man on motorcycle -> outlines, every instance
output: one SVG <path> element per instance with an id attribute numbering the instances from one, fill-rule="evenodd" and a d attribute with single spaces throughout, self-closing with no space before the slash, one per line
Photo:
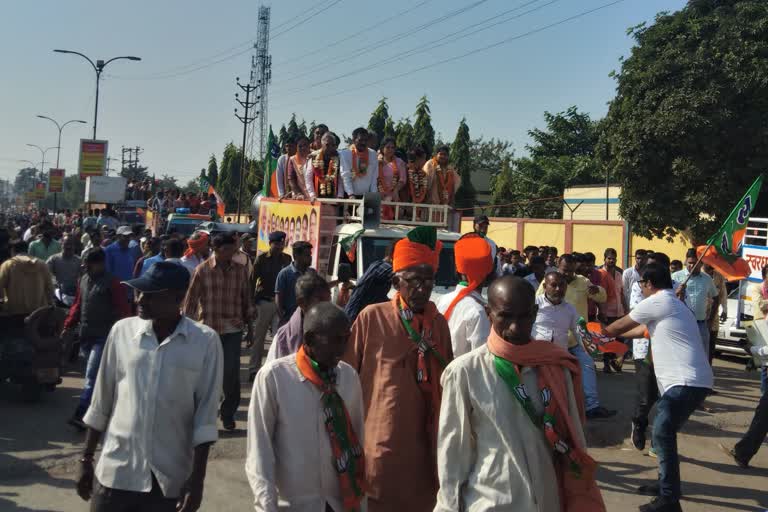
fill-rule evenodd
<path id="1" fill-rule="evenodd" d="M 16 240 L 10 244 L 11 253 L 12 257 L 3 263 L 0 267 L 0 297 L 5 297 L 5 301 L 0 309 L 0 316 L 25 316 L 41 307 L 53 304 L 53 281 L 47 266 L 44 262 L 27 254 L 27 243 L 22 240 Z"/>
<path id="2" fill-rule="evenodd" d="M 81 260 L 75 253 L 75 240 L 70 234 L 63 238 L 61 245 L 62 249 L 61 253 L 56 254 L 48 258 L 47 263 L 49 269 L 55 281 L 56 287 L 59 293 L 57 298 L 65 303 L 64 295 L 74 297 L 77 286 L 77 282 L 80 274 Z"/>
<path id="3" fill-rule="evenodd" d="M 125 288 L 118 279 L 105 270 L 106 255 L 103 249 L 96 247 L 88 251 L 85 256 L 85 273 L 80 279 L 75 300 L 65 321 L 61 337 L 65 338 L 71 335 L 75 326 L 79 323 L 80 327 L 79 332 L 82 352 L 87 361 L 84 388 L 77 408 L 68 423 L 80 429 L 86 429 L 81 419 L 89 407 L 105 342 L 110 331 L 115 322 L 131 315 Z"/>

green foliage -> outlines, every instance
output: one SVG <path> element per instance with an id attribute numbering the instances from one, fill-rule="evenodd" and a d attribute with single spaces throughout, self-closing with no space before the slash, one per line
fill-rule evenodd
<path id="1" fill-rule="evenodd" d="M 227 206 L 227 212 L 236 211 L 237 207 L 237 201 L 240 173 L 241 155 L 239 150 L 231 141 L 225 148 L 221 162 L 220 174 L 218 184 L 216 188 Z"/>
<path id="2" fill-rule="evenodd" d="M 219 179 L 219 174 L 217 162 L 215 155 L 211 155 L 209 159 L 207 173 L 207 180 L 210 185 L 217 187 Z"/>
<path id="3" fill-rule="evenodd" d="M 298 126 L 298 132 L 299 136 L 307 136 L 307 127 L 306 123 L 303 119 L 300 124 Z"/>
<path id="4" fill-rule="evenodd" d="M 382 138 L 391 137 L 395 138 L 397 134 L 393 120 L 391 117 L 388 117 L 385 123 L 384 130 Z"/>
<path id="5" fill-rule="evenodd" d="M 182 192 L 187 193 L 198 194 L 201 192 L 199 180 L 193 179 L 186 182 L 188 183 L 181 188 Z"/>
<path id="6" fill-rule="evenodd" d="M 384 136 L 386 127 L 387 121 L 391 122 L 388 109 L 388 106 L 386 102 L 386 97 L 383 97 L 379 102 L 376 108 L 371 115 L 368 125 L 368 130 L 375 132 L 380 139 Z"/>
<path id="7" fill-rule="evenodd" d="M 289 138 L 289 135 L 285 125 L 283 124 L 280 129 L 279 131 L 278 140 L 278 144 L 282 151 Z"/>
<path id="8" fill-rule="evenodd" d="M 25 168 L 20 170 L 19 170 L 15 178 L 13 188 L 15 194 L 18 195 L 23 196 L 25 192 L 33 190 L 38 178 L 38 173 L 36 168 Z"/>
<path id="9" fill-rule="evenodd" d="M 291 140 L 295 141 L 302 133 L 297 122 L 296 117 L 296 113 L 292 114 L 292 115 L 287 127 L 288 139 L 285 141 Z"/>
<path id="10" fill-rule="evenodd" d="M 435 144 L 435 132 L 431 124 L 431 113 L 427 97 L 423 96 L 418 103 L 415 114 L 415 121 L 413 127 L 413 143 L 422 146 L 426 152 L 428 157 L 433 155 Z"/>
<path id="11" fill-rule="evenodd" d="M 527 148 L 531 156 L 511 160 L 493 181 L 492 186 L 493 205 L 526 202 L 501 209 L 504 214 L 516 216 L 520 215 L 544 218 L 559 218 L 563 209 L 561 199 L 549 199 L 561 196 L 565 188 L 575 185 L 600 183 L 605 177 L 594 154 L 600 131 L 600 124 L 594 121 L 585 113 L 579 113 L 574 106 L 558 114 L 544 113 L 546 129 L 533 129 L 528 132 L 533 141 Z"/>
<path id="12" fill-rule="evenodd" d="M 414 132 L 409 117 L 399 120 L 395 128 L 396 145 L 399 150 L 405 153 L 414 146 Z"/>
<path id="13" fill-rule="evenodd" d="M 454 166 L 461 177 L 462 181 L 461 187 L 456 191 L 455 208 L 470 208 L 474 206 L 476 201 L 476 191 L 471 178 L 471 147 L 470 130 L 464 118 L 460 122 L 455 139 L 451 147 L 450 157 Z"/>
<path id="14" fill-rule="evenodd" d="M 179 188 L 177 178 L 164 173 L 158 181 L 158 187 L 164 189 L 175 189 Z"/>
<path id="15" fill-rule="evenodd" d="M 617 95 L 611 103 L 598 148 L 601 161 L 609 168 L 611 178 L 622 185 L 620 214 L 629 221 L 633 233 L 645 236 L 670 236 L 689 229 L 696 240 L 704 240 L 716 230 L 755 177 L 768 167 L 768 50 L 768 3 L 763 0 L 691 0 L 685 8 L 673 14 L 660 14 L 652 25 L 632 28 L 636 45 L 616 74 Z M 757 203 L 757 215 L 768 213 L 768 201 Z"/>
<path id="16" fill-rule="evenodd" d="M 149 176 L 147 171 L 148 167 L 144 166 L 130 165 L 120 170 L 119 176 L 135 181 L 142 181 L 148 178 Z"/>

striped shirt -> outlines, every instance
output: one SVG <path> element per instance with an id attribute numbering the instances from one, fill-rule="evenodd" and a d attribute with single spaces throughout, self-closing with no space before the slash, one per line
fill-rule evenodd
<path id="1" fill-rule="evenodd" d="M 224 334 L 243 331 L 250 316 L 250 290 L 247 267 L 231 262 L 227 265 L 217 264 L 215 256 L 211 256 L 204 262 L 197 266 L 192 277 L 186 297 L 183 304 L 183 310 L 185 315 L 210 327 L 220 334 Z"/>

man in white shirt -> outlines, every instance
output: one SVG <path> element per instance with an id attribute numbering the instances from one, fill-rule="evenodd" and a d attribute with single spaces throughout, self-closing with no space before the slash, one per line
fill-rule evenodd
<path id="1" fill-rule="evenodd" d="M 477 348 L 485 343 L 490 333 L 490 323 L 485 308 L 485 304 L 481 294 L 483 286 L 494 269 L 491 248 L 484 237 L 475 233 L 468 233 L 458 240 L 454 247 L 455 266 L 460 276 L 460 282 L 454 291 L 441 297 L 436 304 L 438 310 L 447 320 L 451 335 L 454 358 Z"/>
<path id="2" fill-rule="evenodd" d="M 339 151 L 341 185 L 343 183 L 343 190 L 350 198 L 354 197 L 361 198 L 365 193 L 378 192 L 378 177 L 379 171 L 377 153 L 368 147 L 369 132 L 364 128 L 360 127 L 353 131 L 352 137 L 353 143 L 350 148 Z"/>
<path id="3" fill-rule="evenodd" d="M 189 273 L 181 265 L 158 261 L 144 276 L 124 283 L 140 292 L 137 300 L 138 316 L 124 319 L 114 324 L 105 345 L 91 403 L 83 419 L 88 428 L 77 483 L 77 492 L 85 501 L 93 498 L 91 512 L 139 510 L 191 512 L 198 510 L 201 502 L 209 448 L 218 439 L 217 412 L 221 392 L 223 355 L 219 336 L 211 329 L 180 314 L 180 309 L 189 281 Z M 94 454 L 103 432 L 105 439 L 95 475 L 93 467 Z M 94 491 L 94 475 L 98 481 Z"/>
<path id="4" fill-rule="evenodd" d="M 531 273 L 522 278 L 529 283 L 537 291 L 541 282 L 544 278 L 546 274 L 553 272 L 557 272 L 557 269 L 547 269 L 545 257 L 540 256 L 536 256 L 531 259 L 529 266 Z"/>
<path id="5" fill-rule="evenodd" d="M 646 299 L 637 305 L 628 315 L 606 327 L 605 334 L 610 336 L 643 337 L 647 331 L 652 341 L 651 349 L 657 381 L 661 397 L 657 403 L 657 412 L 653 429 L 653 445 L 659 460 L 659 485 L 641 486 L 639 492 L 657 494 L 653 501 L 640 507 L 641 512 L 669 512 L 681 510 L 679 502 L 681 495 L 679 461 L 676 436 L 691 415 L 701 404 L 710 392 L 713 384 L 713 374 L 699 336 L 695 317 L 685 304 L 676 297 L 672 289 L 672 281 L 668 267 L 653 263 L 646 266 L 639 281 Z"/>
<path id="6" fill-rule="evenodd" d="M 567 287 L 566 279 L 562 274 L 555 272 L 547 274 L 544 279 L 544 294 L 536 296 L 536 302 L 538 310 L 532 333 L 533 339 L 552 342 L 567 350 L 569 342 L 569 333 L 578 339 L 578 329 L 577 325 L 579 317 L 575 307 L 564 300 Z"/>
<path id="7" fill-rule="evenodd" d="M 185 266 L 191 275 L 193 274 L 197 266 L 208 258 L 210 254 L 209 240 L 209 236 L 207 233 L 200 231 L 196 231 L 187 241 L 188 248 L 184 253 L 180 260 L 181 264 Z"/>
<path id="8" fill-rule="evenodd" d="M 348 510 L 366 510 L 364 491 L 364 458 L 362 447 L 364 428 L 362 391 L 358 376 L 353 368 L 341 360 L 350 336 L 350 323 L 343 311 L 329 302 L 320 302 L 308 310 L 303 322 L 303 343 L 298 352 L 266 364 L 256 375 L 248 415 L 247 455 L 245 468 L 254 496 L 256 510 L 267 512 L 286 510 L 297 512 L 344 512 Z"/>
<path id="9" fill-rule="evenodd" d="M 296 141 L 291 137 L 285 144 L 285 153 L 281 155 L 278 159 L 276 170 L 276 180 L 278 191 L 278 195 L 279 199 L 282 199 L 289 195 L 290 189 L 288 184 L 287 169 L 288 160 L 296 153 L 297 145 Z"/>
<path id="10" fill-rule="evenodd" d="M 640 272 L 647 263 L 648 250 L 640 249 L 635 250 L 635 265 L 624 270 L 622 277 L 622 288 L 625 295 L 625 300 L 628 305 L 630 302 L 630 296 L 633 284 L 640 280 Z"/>
<path id="11" fill-rule="evenodd" d="M 606 510 L 594 477 L 595 462 L 588 455 L 583 431 L 584 411 L 580 388 L 579 361 L 565 350 L 546 341 L 530 340 L 537 309 L 534 300 L 534 290 L 519 277 L 505 276 L 494 281 L 488 292 L 492 329 L 487 344 L 455 360 L 445 369 L 441 381 L 443 393 L 439 417 L 438 458 L 439 488 L 435 512 L 480 511 L 488 510 L 505 511 L 547 512 L 564 510 L 602 512 Z M 579 492 L 568 492 L 578 486 Z"/>

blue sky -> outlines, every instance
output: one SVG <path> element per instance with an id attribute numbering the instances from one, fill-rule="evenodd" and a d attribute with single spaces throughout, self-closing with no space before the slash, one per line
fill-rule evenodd
<path id="1" fill-rule="evenodd" d="M 543 111 L 559 112 L 574 104 L 598 118 L 604 115 L 616 85 L 608 76 L 632 45 L 626 28 L 652 19 L 659 11 L 683 8 L 684 0 L 628 0 L 558 26 L 526 34 L 604 4 L 611 0 L 356 0 L 296 0 L 272 3 L 272 22 L 274 39 L 270 42 L 273 68 L 269 118 L 276 132 L 294 111 L 299 118 L 324 122 L 340 133 L 348 134 L 357 126 L 366 124 L 380 97 L 386 96 L 395 119 L 412 115 L 419 97 L 426 94 L 430 99 L 435 130 L 451 141 L 461 118 L 466 116 L 472 135 L 510 140 L 519 155 L 528 141 L 527 130 L 543 124 Z M 116 61 L 107 67 L 101 83 L 98 136 L 110 141 L 110 156 L 119 159 L 121 146 L 142 146 L 141 160 L 152 172 L 177 176 L 182 183 L 196 176 L 213 152 L 219 157 L 227 141 L 241 141 L 241 124 L 233 117 L 235 77 L 248 78 L 250 64 L 249 40 L 255 40 L 259 2 L 242 0 L 135 0 L 131 2 L 71 0 L 10 2 L 3 10 L 0 33 L 0 178 L 12 178 L 21 166 L 17 159 L 40 160 L 39 152 L 24 145 L 30 143 L 46 147 L 57 145 L 54 124 L 34 117 L 39 113 L 61 120 L 84 119 L 89 125 L 68 125 L 62 143 L 61 166 L 72 172 L 77 167 L 77 140 L 91 135 L 95 77 L 88 63 L 78 57 L 52 53 L 54 47 L 79 51 L 96 60 L 122 55 L 142 56 L 142 62 Z M 415 70 L 508 38 L 513 40 L 486 51 L 420 71 Z M 460 31 L 490 19 L 502 23 L 459 40 Z M 310 21 L 291 29 L 308 9 L 321 10 Z M 339 44 L 332 44 L 378 22 L 378 26 Z M 465 7 L 469 9 L 439 22 L 429 22 Z M 380 22 L 406 10 L 407 14 L 385 23 Z M 183 72 L 198 65 L 207 67 L 191 73 Z M 213 60 L 231 56 L 219 64 L 209 65 Z"/>

